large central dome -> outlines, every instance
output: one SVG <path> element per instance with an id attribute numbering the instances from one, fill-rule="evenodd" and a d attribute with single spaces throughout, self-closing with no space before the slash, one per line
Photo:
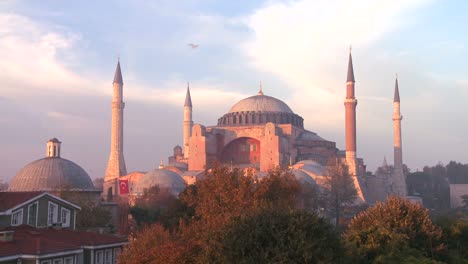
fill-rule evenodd
<path id="1" fill-rule="evenodd" d="M 280 100 L 263 94 L 261 89 L 258 94 L 244 99 L 233 105 L 228 113 L 218 119 L 218 126 L 261 125 L 271 122 L 277 124 L 291 124 L 298 127 L 303 128 L 303 118 L 293 112 L 287 104 Z"/>
<path id="2" fill-rule="evenodd" d="M 230 109 L 229 113 L 242 112 L 271 112 L 294 113 L 287 104 L 280 100 L 270 96 L 262 95 L 256 95 L 244 99 L 238 102 Z"/>

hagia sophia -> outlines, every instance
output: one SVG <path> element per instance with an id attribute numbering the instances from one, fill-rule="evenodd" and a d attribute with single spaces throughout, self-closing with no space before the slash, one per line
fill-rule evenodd
<path id="1" fill-rule="evenodd" d="M 327 164 L 331 161 L 340 161 L 347 165 L 358 195 L 359 203 L 372 203 L 386 198 L 389 193 L 406 196 L 406 189 L 402 166 L 400 101 L 397 80 L 395 84 L 394 107 L 394 138 L 395 170 L 393 178 L 384 183 L 366 178 L 366 167 L 363 159 L 357 155 L 356 107 L 355 82 L 351 51 L 349 55 L 344 103 L 345 125 L 345 150 L 338 149 L 335 142 L 324 138 L 304 127 L 304 119 L 283 101 L 265 94 L 261 84 L 257 93 L 234 104 L 225 115 L 221 113 L 215 125 L 208 125 L 193 123 L 192 114 L 197 108 L 196 102 L 192 102 L 189 85 L 187 85 L 186 97 L 183 106 L 183 131 L 182 146 L 176 145 L 166 164 L 162 162 L 158 167 L 148 172 L 127 172 L 124 156 L 124 122 L 123 79 L 119 61 L 118 60 L 113 82 L 111 133 L 111 147 L 102 192 L 95 189 L 89 175 L 78 165 L 61 157 L 61 142 L 54 137 L 47 142 L 46 157 L 32 162 L 19 171 L 10 183 L 8 191 L 42 191 L 59 192 L 65 189 L 98 199 L 112 201 L 113 197 L 120 196 L 124 197 L 141 195 L 146 188 L 156 185 L 162 188 L 166 188 L 176 195 L 184 190 L 185 186 L 203 178 L 207 170 L 216 163 L 241 169 L 254 171 L 260 177 L 276 167 L 289 169 L 299 181 L 312 183 L 320 187 L 320 180 L 327 172 Z"/>

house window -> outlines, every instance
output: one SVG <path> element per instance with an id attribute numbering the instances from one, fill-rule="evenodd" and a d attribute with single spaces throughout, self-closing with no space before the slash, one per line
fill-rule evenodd
<path id="1" fill-rule="evenodd" d="M 58 205 L 54 203 L 50 202 L 48 204 L 48 225 L 53 225 L 51 224 L 57 223 L 58 213 Z"/>
<path id="2" fill-rule="evenodd" d="M 101 251 L 96 251 L 96 264 L 104 264 L 104 253 L 101 249 Z"/>
<path id="3" fill-rule="evenodd" d="M 37 226 L 37 222 L 38 206 L 38 202 L 36 202 L 28 206 L 28 220 L 27 224 L 33 226 Z"/>
<path id="4" fill-rule="evenodd" d="M 39 262 L 42 264 L 51 264 L 51 260 L 45 260 L 43 261 Z"/>
<path id="5" fill-rule="evenodd" d="M 52 263 L 55 264 L 63 264 L 63 259 L 54 259 Z"/>
<path id="6" fill-rule="evenodd" d="M 20 210 L 13 212 L 11 219 L 11 225 L 13 226 L 17 226 L 22 224 L 23 222 L 23 209 L 20 209 Z"/>
<path id="7" fill-rule="evenodd" d="M 70 210 L 63 208 L 61 210 L 61 222 L 63 227 L 69 227 L 70 225 Z"/>
<path id="8" fill-rule="evenodd" d="M 68 258 L 64 258 L 64 264 L 73 264 L 73 257 L 66 257 Z"/>
<path id="9" fill-rule="evenodd" d="M 107 249 L 105 252 L 105 264 L 112 264 L 112 249 Z"/>

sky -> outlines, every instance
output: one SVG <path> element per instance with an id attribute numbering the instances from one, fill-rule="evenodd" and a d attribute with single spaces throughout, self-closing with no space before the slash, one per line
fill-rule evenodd
<path id="1" fill-rule="evenodd" d="M 391 163 L 393 159 L 393 136 L 392 105 L 395 77 L 398 73 L 402 116 L 403 160 L 413 172 L 426 165 L 445 164 L 452 160 L 467 163 L 468 131 L 468 54 L 467 1 L 408 0 L 312 1 L 249 0 L 229 1 L 203 0 L 114 1 L 0 0 L 0 165 L 2 172 L 0 180 L 9 181 L 20 169 L 31 161 L 45 157 L 46 141 L 56 136 L 62 143 L 62 157 L 73 161 L 85 169 L 92 178 L 103 177 L 109 156 L 112 82 L 117 60 L 120 56 L 124 85 L 124 153 L 128 171 L 147 171 L 156 167 L 171 154 L 173 146 L 182 144 L 182 122 L 185 91 L 189 80 L 192 98 L 194 123 L 213 125 L 240 99 L 256 94 L 261 80 L 264 93 L 282 100 L 304 119 L 305 128 L 312 131 L 344 148 L 344 110 L 345 86 L 349 47 L 352 46 L 357 100 L 357 154 L 364 159 L 369 171 L 375 171 L 385 157 Z M 189 48 L 188 43 L 199 44 L 195 49 Z"/>

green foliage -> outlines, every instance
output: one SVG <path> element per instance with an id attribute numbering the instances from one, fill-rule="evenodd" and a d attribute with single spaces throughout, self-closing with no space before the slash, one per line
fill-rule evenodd
<path id="1" fill-rule="evenodd" d="M 253 216 L 240 218 L 225 228 L 220 249 L 216 249 L 221 254 L 218 254 L 219 259 L 210 262 L 221 263 L 334 263 L 339 262 L 341 256 L 342 250 L 338 235 L 329 223 L 313 214 L 310 214 L 303 211 L 265 211 Z"/>
<path id="2" fill-rule="evenodd" d="M 362 212 L 353 219 L 348 229 L 344 235 L 345 244 L 350 254 L 356 257 L 356 261 L 363 263 L 384 263 L 388 259 L 406 259 L 411 256 L 416 259 L 422 260 L 426 258 L 430 260 L 440 256 L 444 251 L 445 246 L 442 242 L 442 230 L 433 224 L 428 215 L 427 210 L 418 204 L 414 204 L 405 199 L 392 196 L 384 203 L 378 203 L 374 206 Z"/>
<path id="3" fill-rule="evenodd" d="M 173 195 L 168 189 L 162 189 L 158 186 L 154 186 L 144 190 L 143 195 L 135 200 L 135 205 L 130 208 L 130 213 L 136 222 L 138 227 L 142 227 L 147 224 L 155 223 L 159 223 L 172 230 L 174 228 L 178 225 L 180 218 L 184 218 L 187 211 L 178 198 Z"/>
<path id="4" fill-rule="evenodd" d="M 107 210 L 103 209 L 103 208 L 90 203 L 81 205 L 81 210 L 78 212 L 76 222 L 77 220 L 77 229 L 85 229 L 97 227 L 107 227 L 111 224 L 110 222 L 112 218 L 111 213 Z"/>
<path id="5" fill-rule="evenodd" d="M 447 242 L 448 254 L 448 263 L 468 263 L 468 213 L 458 210 L 451 212 L 456 214 L 454 216 L 449 213 L 444 216 L 438 218 L 436 221 L 437 224 L 442 227 L 444 238 Z"/>

